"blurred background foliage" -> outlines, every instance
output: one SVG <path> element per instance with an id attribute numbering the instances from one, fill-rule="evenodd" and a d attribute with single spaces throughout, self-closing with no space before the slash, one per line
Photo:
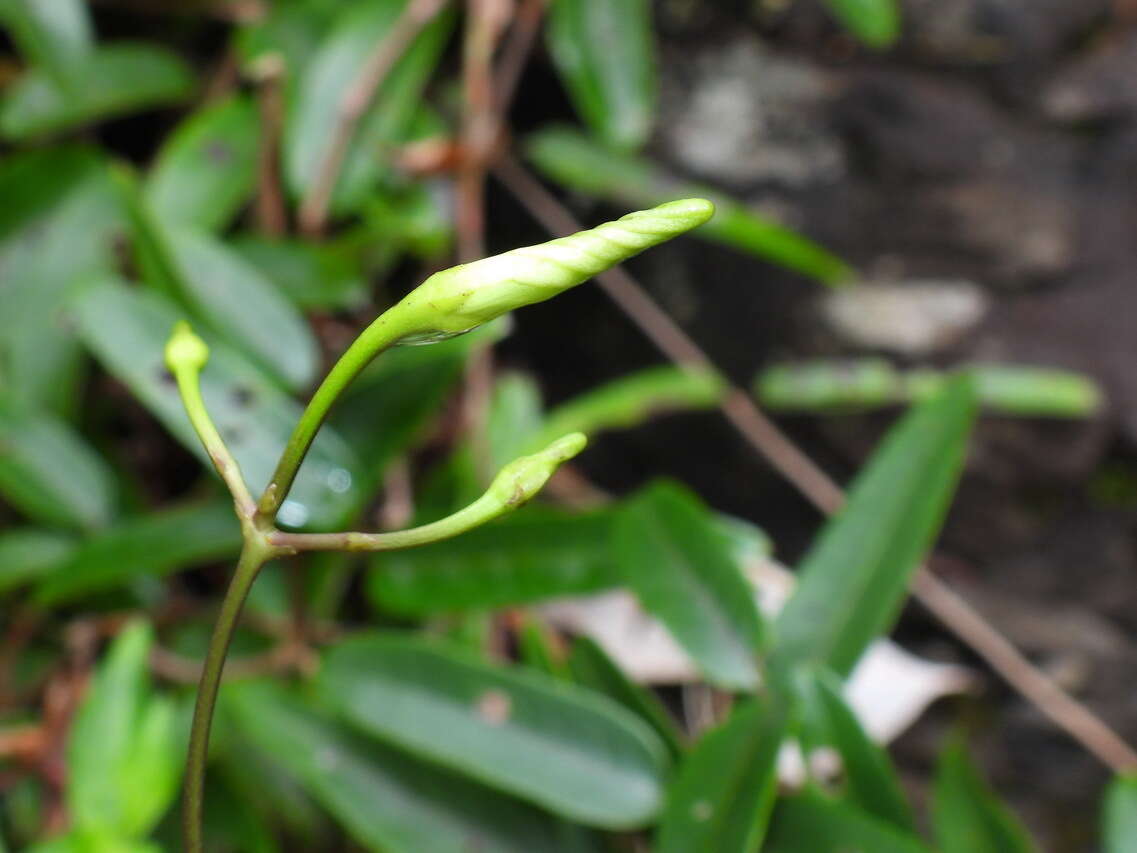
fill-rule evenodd
<path id="1" fill-rule="evenodd" d="M 642 266 L 653 294 L 724 365 L 664 363 L 610 304 L 579 294 L 468 335 L 384 355 L 352 386 L 308 456 L 279 520 L 292 529 L 394 528 L 435 519 L 472 500 L 501 465 L 571 430 L 607 436 L 536 505 L 448 543 L 367 557 L 328 553 L 269 567 L 255 589 L 231 659 L 215 736 L 206 807 L 210 851 L 338 850 L 1020 851 L 1037 843 L 974 767 L 961 737 L 941 738 L 898 772 L 841 686 L 871 643 L 893 627 L 912 573 L 938 533 L 962 469 L 976 408 L 1027 434 L 1022 455 L 1066 456 L 1091 443 L 1094 472 L 1077 471 L 1100 504 L 1132 511 L 1136 468 L 1105 411 L 1114 373 L 1030 346 L 943 347 L 972 332 L 991 297 L 932 262 L 926 279 L 897 288 L 888 242 L 869 232 L 882 219 L 920 246 L 922 221 L 900 202 L 908 186 L 954 174 L 927 204 L 972 242 L 944 250 L 963 270 L 1028 281 L 1058 277 L 1047 206 L 1000 172 L 1019 138 L 981 120 L 936 93 L 930 123 L 966 153 L 904 136 L 919 117 L 919 81 L 899 94 L 875 78 L 842 105 L 851 141 L 841 154 L 817 107 L 843 62 L 870 75 L 892 56 L 927 59 L 929 43 L 966 53 L 972 74 L 988 59 L 979 0 L 935 8 L 889 0 L 706 3 L 635 0 L 100 0 L 0 0 L 0 596 L 0 848 L 97 852 L 178 849 L 176 807 L 192 687 L 240 531 L 162 364 L 162 346 L 177 319 L 191 318 L 214 352 L 202 382 L 207 404 L 254 490 L 263 486 L 312 386 L 367 321 L 433 270 L 526 242 L 568 229 L 572 222 L 697 194 L 716 200 L 715 220 Z M 824 463 L 855 478 L 848 508 L 817 535 L 819 519 L 711 415 L 738 386 L 781 414 Z M 651 678 L 635 671 L 640 632 L 619 640 L 559 621 L 547 602 L 631 590 L 638 620 L 669 638 L 690 678 Z M 1119 776 L 1095 818 L 1065 833 L 1035 822 L 1048 849 L 1134 849 L 1137 788 Z M 773 550 L 799 566 L 798 586 L 779 615 L 768 611 L 752 576 Z M 816 345 L 818 319 L 790 346 L 804 298 L 819 299 L 843 343 Z M 789 745 L 839 756 L 843 772 L 812 769 L 795 781 L 785 767 Z M 895 192 L 876 210 L 863 187 L 833 179 L 849 160 Z M 1080 18 L 1050 5 L 1067 44 L 1110 18 Z M 1024 86 L 1013 64 L 997 86 L 1008 101 Z M 950 171 L 983 160 L 983 183 L 969 184 Z M 1006 233 L 1035 247 L 1018 255 L 992 243 Z M 1104 774 L 1093 779 L 1070 803 L 1096 802 Z M 977 196 L 985 203 L 978 227 L 966 219 Z M 1001 448 L 984 432 L 980 462 Z M 894 412 L 913 406 L 876 444 Z"/>

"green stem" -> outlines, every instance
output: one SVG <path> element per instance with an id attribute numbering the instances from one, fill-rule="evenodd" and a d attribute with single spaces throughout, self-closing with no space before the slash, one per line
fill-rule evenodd
<path id="1" fill-rule="evenodd" d="M 183 818 L 184 839 L 187 853 L 203 853 L 203 805 L 205 770 L 208 758 L 209 735 L 226 656 L 241 612 L 249 591 L 261 568 L 268 560 L 282 552 L 262 540 L 249 537 L 246 542 L 225 596 L 210 640 L 197 693 L 189 743 L 184 791 Z"/>
<path id="2" fill-rule="evenodd" d="M 279 509 L 287 495 L 316 434 L 332 407 L 345 389 L 376 356 L 393 345 L 406 333 L 389 320 L 386 314 L 381 316 L 358 337 L 334 366 L 314 394 L 291 435 L 269 483 L 262 494 L 256 509 L 258 524 L 265 528 L 272 524 Z"/>

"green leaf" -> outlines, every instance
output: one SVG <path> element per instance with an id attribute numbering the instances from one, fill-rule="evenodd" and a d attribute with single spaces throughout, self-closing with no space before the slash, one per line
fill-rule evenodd
<path id="1" fill-rule="evenodd" d="M 290 188 L 298 196 L 310 190 L 328 149 L 331 129 L 335 127 L 344 94 L 358 76 L 372 51 L 406 6 L 404 0 L 377 0 L 363 4 L 345 6 L 301 80 L 285 129 L 284 167 Z M 414 39 L 386 76 L 359 125 L 340 172 L 331 207 L 334 214 L 358 208 L 385 172 L 383 153 L 401 139 L 418 109 L 422 90 L 433 71 L 453 23 L 453 16 L 444 12 Z"/>
<path id="2" fill-rule="evenodd" d="M 369 849 L 391 853 L 491 851 L 581 851 L 595 848 L 578 834 L 576 838 L 544 813 L 448 772 L 418 762 L 394 750 L 366 740 L 302 704 L 294 696 L 276 686 L 262 683 L 226 689 L 225 708 L 233 714 L 243 736 L 277 758 L 344 826 L 354 839 Z"/>
<path id="3" fill-rule="evenodd" d="M 900 34 L 901 14 L 898 0 L 826 0 L 827 5 L 834 16 L 854 35 L 867 46 L 877 49 L 889 47 L 896 41 Z"/>
<path id="4" fill-rule="evenodd" d="M 10 140 L 21 140 L 65 130 L 128 113 L 180 100 L 188 95 L 193 85 L 193 79 L 188 69 L 176 56 L 163 49 L 144 44 L 117 44 L 96 49 L 83 63 L 79 69 L 83 85 L 70 94 L 60 89 L 45 69 L 30 69 L 10 89 L 0 108 L 0 136 Z"/>
<path id="5" fill-rule="evenodd" d="M 838 284 L 853 276 L 852 268 L 829 251 L 796 232 L 747 209 L 743 204 L 708 187 L 675 179 L 647 160 L 613 151 L 568 128 L 551 127 L 530 135 L 525 146 L 526 154 L 547 177 L 569 188 L 622 206 L 645 207 L 679 198 L 700 197 L 712 200 L 717 208 L 714 218 L 692 233 L 696 236 L 731 246 L 828 284 Z"/>
<path id="6" fill-rule="evenodd" d="M 651 16 L 651 4 L 646 0 L 553 0 L 546 31 L 550 53 L 579 114 L 603 140 L 619 148 L 636 149 L 648 140 L 654 122 L 657 97 L 654 39 Z"/>
<path id="7" fill-rule="evenodd" d="M 527 507 L 492 524 L 477 528 L 457 538 L 406 551 L 375 555 L 368 580 L 368 592 L 375 605 L 394 614 L 415 615 L 470 609 L 493 609 L 560 596 L 585 594 L 606 589 L 620 582 L 611 556 L 603 546 L 610 534 L 613 515 L 604 511 L 573 515 L 534 506 Z"/>
<path id="8" fill-rule="evenodd" d="M 760 680 L 756 655 L 764 645 L 764 627 L 749 583 L 743 578 L 713 517 L 690 492 L 674 484 L 660 482 L 637 497 L 620 511 L 615 524 L 613 547 L 623 574 L 647 610 L 660 619 L 711 682 L 732 689 L 754 689 Z"/>
<path id="9" fill-rule="evenodd" d="M 348 253 L 332 245 L 319 245 L 288 240 L 273 240 L 246 235 L 230 242 L 229 247 L 258 269 L 262 276 L 273 283 L 292 303 L 302 310 L 355 309 L 363 307 L 367 301 L 367 282 Z"/>
<path id="10" fill-rule="evenodd" d="M 304 389 L 313 381 L 319 362 L 318 345 L 306 321 L 269 281 L 216 238 L 203 233 L 180 229 L 169 231 L 166 236 L 190 308 L 228 341 L 294 390 Z"/>
<path id="11" fill-rule="evenodd" d="M 0 239 L 5 239 L 13 232 L 34 222 L 36 218 L 53 208 L 93 174 L 104 167 L 104 161 L 98 150 L 86 145 L 71 144 L 7 154 L 0 162 L 0 197 L 6 200 L 0 211 Z"/>
<path id="12" fill-rule="evenodd" d="M 174 707 L 170 700 L 152 695 L 149 688 L 148 659 L 153 634 L 146 624 L 136 620 L 125 627 L 115 641 L 75 719 L 67 745 L 68 771 L 67 800 L 73 824 L 83 832 L 97 831 L 127 839 L 145 836 L 167 809 L 177 792 L 183 758 L 181 739 L 176 729 Z"/>
<path id="13" fill-rule="evenodd" d="M 815 663 L 846 676 L 872 639 L 889 630 L 905 598 L 909 579 L 940 529 L 962 468 L 976 406 L 974 385 L 966 374 L 946 385 L 939 394 L 915 407 L 890 432 L 854 482 L 844 509 L 827 524 L 798 569 L 798 584 L 777 621 L 772 665 L 780 667 Z"/>
<path id="14" fill-rule="evenodd" d="M 154 213 L 168 224 L 214 231 L 224 228 L 251 197 L 257 179 L 257 154 L 260 131 L 256 105 L 250 98 L 237 95 L 208 105 L 189 116 L 166 140 L 146 181 L 145 195 Z"/>
<path id="15" fill-rule="evenodd" d="M 318 681 L 322 696 L 358 727 L 418 755 L 582 823 L 614 829 L 642 826 L 654 817 L 661 803 L 667 752 L 654 733 L 636 717 L 604 697 L 537 673 L 491 667 L 472 657 L 421 640 L 394 635 L 372 634 L 346 641 L 328 653 Z"/>
<path id="16" fill-rule="evenodd" d="M 1102 818 L 1102 831 L 1103 853 L 1137 853 L 1137 775 L 1117 776 L 1109 786 L 1104 796 Z"/>
<path id="17" fill-rule="evenodd" d="M 913 813 L 902 792 L 898 778 L 885 751 L 871 740 L 862 728 L 856 716 L 845 702 L 840 689 L 840 681 L 827 673 L 815 673 L 809 677 L 811 689 L 823 714 L 829 737 L 828 742 L 835 746 L 842 760 L 847 798 L 866 812 L 906 832 L 916 833 L 916 822 Z"/>
<path id="18" fill-rule="evenodd" d="M 775 811 L 767 844 L 763 849 L 764 853 L 874 853 L 932 853 L 921 840 L 867 814 L 849 804 L 831 799 L 816 793 L 807 793 L 780 799 Z"/>
<path id="19" fill-rule="evenodd" d="M 715 407 L 724 395 L 725 381 L 712 371 L 693 371 L 664 365 L 632 373 L 587 392 L 553 409 L 547 414 L 543 428 L 524 449 L 546 446 L 548 442 L 561 435 L 579 431 L 591 436 L 603 431 L 632 428 L 663 412 L 706 409 Z"/>
<path id="20" fill-rule="evenodd" d="M 682 736 L 675 722 L 658 697 L 651 691 L 635 683 L 614 663 L 597 643 L 586 635 L 575 638 L 571 648 L 568 665 L 573 678 L 583 686 L 607 696 L 639 716 L 653 728 L 663 741 L 675 759 L 683 752 Z"/>
<path id="21" fill-rule="evenodd" d="M 109 522 L 115 512 L 116 490 L 113 472 L 99 454 L 66 423 L 48 414 L 20 411 L 0 403 L 0 494 L 27 516 L 44 523 L 87 529 L 103 526 Z"/>
<path id="22" fill-rule="evenodd" d="M 9 221 L 14 230 L 0 249 L 0 390 L 21 407 L 47 410 L 71 418 L 81 399 L 82 349 L 63 320 L 63 308 L 74 292 L 83 288 L 90 277 L 112 269 L 115 263 L 115 244 L 123 219 L 120 202 L 103 162 L 92 152 L 81 149 L 63 149 L 42 157 L 22 156 L 9 173 L 14 178 L 0 187 L 4 199 L 12 198 L 14 208 L 27 215 L 17 222 Z M 42 180 L 49 197 L 43 206 L 25 201 Z M 68 187 L 58 186 L 46 174 L 55 170 L 74 181 Z"/>
<path id="23" fill-rule="evenodd" d="M 541 426 L 544 419 L 541 393 L 535 380 L 531 376 L 509 371 L 500 376 L 495 383 L 485 424 L 484 448 L 476 442 L 470 448 L 471 453 L 481 461 L 484 474 L 490 476 L 502 467 L 520 456 L 537 451 L 563 435 L 583 430 L 570 429 L 552 436 L 549 440 L 539 444 L 534 443 L 535 436 L 542 435 Z"/>
<path id="24" fill-rule="evenodd" d="M 67 561 L 75 549 L 75 541 L 70 537 L 55 531 L 35 528 L 12 528 L 0 532 L 0 593 L 35 580 L 52 571 Z"/>
<path id="25" fill-rule="evenodd" d="M 955 738 L 941 754 L 933 786 L 932 821 L 938 846 L 943 853 L 1028 853 L 1036 849 L 1025 829 L 985 783 L 972 763 L 962 742 Z"/>
<path id="26" fill-rule="evenodd" d="M 94 46 L 94 37 L 89 15 L 83 0 L 0 0 L 0 23 L 9 29 L 20 51 L 28 62 L 43 69 L 51 75 L 57 85 L 68 90 L 73 90 L 82 84 L 82 69 Z"/>
<path id="27" fill-rule="evenodd" d="M 81 338 L 109 372 L 125 384 L 174 436 L 213 470 L 189 422 L 176 389 L 165 368 L 163 350 L 171 329 L 185 315 L 160 296 L 108 280 L 86 291 L 73 307 L 73 317 Z M 267 484 L 278 457 L 300 415 L 300 407 L 243 358 L 207 335 L 212 355 L 200 378 L 207 408 L 255 493 Z M 364 500 L 358 492 L 358 464 L 355 456 L 334 431 L 327 427 L 322 429 L 298 474 L 290 496 L 282 507 L 281 523 L 290 527 L 325 528 L 340 524 L 344 513 Z"/>
<path id="28" fill-rule="evenodd" d="M 234 556 L 242 546 L 240 530 L 230 501 L 219 500 L 214 502 L 168 509 L 124 521 L 83 543 L 68 560 L 39 585 L 35 598 L 40 605 L 51 606 L 78 600 L 92 593 L 122 586 L 139 577 L 157 577 L 177 570 Z"/>
<path id="29" fill-rule="evenodd" d="M 520 615 L 520 624 L 515 631 L 519 659 L 525 666 L 549 676 L 560 679 L 571 679 L 561 639 L 538 616 L 523 611 Z"/>
<path id="30" fill-rule="evenodd" d="M 778 701 L 752 700 L 733 710 L 726 722 L 705 734 L 685 758 L 668 790 L 667 803 L 656 838 L 656 853 L 739 853 L 761 849 L 777 789 L 777 757 L 786 734 L 788 718 L 785 710 Z M 799 849 L 813 852 L 813 848 L 804 845 Z"/>

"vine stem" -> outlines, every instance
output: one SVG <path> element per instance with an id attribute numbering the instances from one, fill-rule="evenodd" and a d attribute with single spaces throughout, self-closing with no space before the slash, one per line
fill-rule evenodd
<path id="1" fill-rule="evenodd" d="M 187 853 L 203 853 L 203 805 L 205 770 L 208 758 L 209 735 L 226 656 L 242 609 L 251 587 L 263 565 L 282 551 L 259 538 L 248 537 L 246 541 L 223 601 L 209 644 L 197 692 L 189 743 L 184 788 L 183 828 Z"/>
<path id="2" fill-rule="evenodd" d="M 1116 773 L 1137 771 L 1137 752 L 1090 709 L 1068 693 L 1030 662 L 990 621 L 924 566 L 915 575 L 910 590 L 918 601 L 1026 699 L 1033 703 L 1043 714 Z M 846 498 L 843 489 L 769 419 L 747 393 L 730 385 L 720 406 L 727 419 L 765 459 L 823 513 L 830 516 L 842 508 Z M 681 367 L 717 370 L 709 356 L 661 309 L 630 275 L 617 266 L 595 277 L 606 293 L 666 356 Z M 581 228 L 569 211 L 512 155 L 505 155 L 495 167 L 494 174 L 551 234 L 569 234 Z"/>

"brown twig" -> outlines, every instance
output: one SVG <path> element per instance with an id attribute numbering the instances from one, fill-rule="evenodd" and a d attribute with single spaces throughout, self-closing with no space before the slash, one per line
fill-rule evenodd
<path id="1" fill-rule="evenodd" d="M 283 81 L 287 70 L 282 55 L 273 53 L 259 58 L 250 70 L 250 76 L 255 80 L 260 121 L 260 134 L 257 157 L 258 187 L 255 209 L 259 230 L 266 236 L 278 238 L 284 236 L 288 229 L 287 210 L 281 178 L 281 143 L 283 132 L 285 110 L 283 92 Z"/>
<path id="2" fill-rule="evenodd" d="M 501 54 L 495 74 L 493 88 L 497 101 L 497 109 L 499 117 L 503 118 L 514 98 L 523 71 L 533 50 L 547 4 L 547 0 L 521 0 L 520 7 L 514 18 L 514 24 L 501 49 Z"/>
<path id="3" fill-rule="evenodd" d="M 1068 694 L 1023 656 L 995 627 L 985 620 L 974 608 L 928 570 L 921 567 L 910 588 L 914 597 L 1010 684 L 1054 722 L 1116 773 L 1137 770 L 1137 752 L 1088 708 Z M 721 406 L 725 415 L 755 449 L 820 510 L 830 515 L 844 504 L 844 491 L 763 414 L 754 401 L 742 389 L 729 390 Z M 597 277 L 603 289 L 664 354 L 679 365 L 713 369 L 713 363 L 701 348 L 661 309 L 626 272 L 616 268 Z M 561 237 L 584 228 L 515 158 L 508 156 L 500 161 L 494 173 L 548 231 Z"/>
<path id="4" fill-rule="evenodd" d="M 324 228 L 334 190 L 357 127 L 383 81 L 399 59 L 418 35 L 445 7 L 447 0 L 411 0 L 392 26 L 377 43 L 356 78 L 344 93 L 339 105 L 336 122 L 316 171 L 316 176 L 300 207 L 299 220 L 302 231 L 309 236 L 318 236 Z"/>

